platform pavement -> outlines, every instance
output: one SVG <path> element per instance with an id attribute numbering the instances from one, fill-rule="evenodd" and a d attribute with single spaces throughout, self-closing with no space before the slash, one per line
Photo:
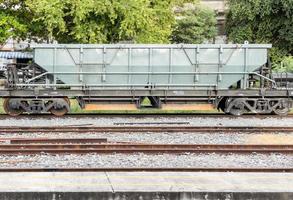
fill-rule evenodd
<path id="1" fill-rule="evenodd" d="M 23 173 L 17 172 L 7 172 L 5 173 L 0 173 L 0 200 L 7 200 L 71 200 L 137 200 L 207 200 L 214 199 L 221 200 L 246 199 L 269 200 L 293 200 L 293 173 L 227 173 L 187 172 L 86 172 L 27 172 Z"/>

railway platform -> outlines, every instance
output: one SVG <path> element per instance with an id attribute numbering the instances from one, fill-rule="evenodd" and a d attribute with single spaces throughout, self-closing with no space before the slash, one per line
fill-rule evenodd
<path id="1" fill-rule="evenodd" d="M 293 173 L 248 173 L 192 172 L 24 172 L 20 173 L 16 172 L 7 172 L 5 173 L 0 173 L 0 200 L 7 200 L 17 199 L 26 200 L 35 200 L 39 199 L 54 200 L 153 200 L 207 200 L 214 199 L 223 200 L 246 199 L 269 200 L 288 200 L 293 199 Z"/>

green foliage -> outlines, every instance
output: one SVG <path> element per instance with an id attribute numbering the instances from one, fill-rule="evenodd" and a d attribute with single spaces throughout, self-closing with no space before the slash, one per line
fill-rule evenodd
<path id="1" fill-rule="evenodd" d="M 176 26 L 172 35 L 172 41 L 176 43 L 201 43 L 207 40 L 213 39 L 216 35 L 217 33 L 216 24 L 217 22 L 215 14 L 213 10 L 198 5 L 194 8 L 196 9 L 187 10 L 181 13 L 182 14 L 178 17 Z"/>
<path id="2" fill-rule="evenodd" d="M 27 29 L 26 25 L 23 22 L 19 15 L 23 13 L 22 12 L 19 8 L 18 10 L 15 8 L 16 4 L 22 4 L 17 0 L 16 0 L 9 2 L 3 1 L 0 0 L 0 44 L 2 44 L 10 37 L 21 37 L 26 33 Z M 12 9 L 6 9 L 8 8 L 14 8 Z"/>
<path id="3" fill-rule="evenodd" d="M 242 43 L 246 40 L 253 43 L 272 43 L 275 48 L 271 54 L 273 62 L 280 62 L 283 58 L 284 55 L 293 54 L 293 48 L 293 1 L 291 0 L 228 0 L 229 7 L 230 9 L 227 15 L 227 32 L 229 40 L 238 43 Z"/>
<path id="4" fill-rule="evenodd" d="M 274 71 L 279 72 L 291 72 L 292 74 L 293 70 L 293 56 L 288 56 L 284 57 L 282 61 L 277 64 L 275 64 L 274 69 Z"/>
<path id="5" fill-rule="evenodd" d="M 0 12 L 0 44 L 2 44 L 10 37 L 15 37 L 19 35 L 24 32 L 25 32 L 26 28 L 24 25 L 20 24 L 18 20 L 12 16 L 10 16 Z"/>
<path id="6" fill-rule="evenodd" d="M 0 12 L 17 18 L 16 22 L 8 18 L 8 21 L 13 21 L 12 25 L 14 29 L 13 33 L 8 31 L 12 28 L 8 27 L 4 29 L 6 34 L 0 33 L 0 38 L 6 38 L 10 36 L 22 36 L 37 40 L 44 40 L 49 42 L 56 40 L 60 43 L 113 43 L 121 41 L 131 41 L 137 43 L 169 43 L 169 39 L 172 32 L 172 27 L 175 22 L 175 17 L 172 9 L 175 5 L 195 0 L 100 0 L 13 0 L 4 0 L 0 5 Z M 0 23 L 4 20 L 0 18 Z"/>

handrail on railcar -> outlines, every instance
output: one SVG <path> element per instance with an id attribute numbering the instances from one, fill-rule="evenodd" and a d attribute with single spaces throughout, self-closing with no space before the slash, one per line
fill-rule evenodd
<path id="1" fill-rule="evenodd" d="M 274 88 L 277 86 L 275 81 L 274 80 L 260 74 L 256 72 L 46 72 L 37 76 L 26 81 L 25 83 L 30 83 L 30 82 L 38 79 L 46 75 L 95 75 L 211 75 L 209 74 L 216 75 L 233 75 L 238 74 L 255 75 L 264 79 L 272 83 Z M 65 86 L 69 86 L 71 85 L 65 84 L 57 84 L 60 85 Z M 127 86 L 128 85 L 122 84 L 121 83 L 121 87 L 123 85 Z M 80 84 L 81 87 L 84 84 Z M 27 84 L 30 85 L 32 84 Z"/>

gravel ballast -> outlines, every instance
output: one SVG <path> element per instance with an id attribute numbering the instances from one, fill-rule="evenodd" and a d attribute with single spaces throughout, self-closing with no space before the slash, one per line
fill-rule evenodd
<path id="1" fill-rule="evenodd" d="M 103 167 L 122 168 L 135 167 L 217 167 L 238 168 L 242 167 L 249 168 L 274 168 L 272 167 L 281 168 L 293 168 L 293 155 L 273 154 L 257 154 L 255 153 L 247 155 L 241 154 L 236 155 L 234 154 L 218 154 L 214 153 L 208 154 L 193 154 L 187 153 L 178 155 L 170 154 L 162 154 L 154 155 L 139 153 L 136 154 L 95 154 L 73 155 L 52 155 L 48 154 L 32 155 L 4 156 L 6 155 L 0 155 L 0 168 L 58 168 L 65 167 L 63 168 L 90 167 L 94 168 Z"/>
<path id="2" fill-rule="evenodd" d="M 231 118 L 225 117 L 207 117 L 185 116 L 175 117 L 177 116 L 167 117 L 169 116 L 163 117 L 141 116 L 140 117 L 132 116 L 134 117 L 124 116 L 115 116 L 111 117 L 105 116 L 93 116 L 89 117 L 85 116 L 77 117 L 65 117 L 59 118 L 44 116 L 34 117 L 32 118 L 23 116 L 19 118 L 13 118 L 9 117 L 0 119 L 0 126 L 54 126 L 87 125 L 89 124 L 93 126 L 112 126 L 116 123 L 168 123 L 172 122 L 177 123 L 189 123 L 190 126 L 245 126 L 249 127 L 258 126 L 269 126 L 288 127 L 293 126 L 293 117 L 285 118 L 263 117 L 261 118 L 252 116 L 246 117 Z M 159 126 L 165 126 L 164 124 Z"/>
<path id="3" fill-rule="evenodd" d="M 177 154 L 145 154 L 141 153 L 131 154 L 93 154 L 62 154 L 56 155 L 48 154 L 26 155 L 0 155 L 0 168 L 66 168 L 85 167 L 89 168 L 108 167 L 118 168 L 123 167 L 214 167 L 240 168 L 242 167 L 251 168 L 260 168 L 264 167 L 271 168 L 293 168 L 293 155 L 287 154 L 259 154 L 255 153 L 249 154 L 219 154 L 215 153 L 205 154 L 195 154 L 191 153 Z M 17 118 L 11 118 L 9 117 L 0 119 L 0 126 L 61 126 L 82 125 L 99 126 L 112 126 L 116 123 L 168 123 L 172 122 L 177 123 L 187 123 L 191 126 L 237 126 L 252 127 L 261 126 L 266 127 L 270 126 L 285 127 L 293 126 L 293 118 L 253 117 L 234 118 L 224 117 L 204 117 L 180 116 L 164 117 L 142 116 L 138 117 L 108 116 L 96 116 L 68 117 L 61 118 L 47 117 L 39 116 L 41 117 L 23 117 Z M 288 142 L 292 135 L 289 133 L 276 133 L 272 134 L 252 133 L 165 133 L 77 133 L 1 133 L 0 129 L 0 138 L 95 138 L 106 138 L 111 142 L 128 142 L 151 143 L 186 144 L 246 144 L 262 139 L 268 135 L 272 136 L 269 141 L 270 142 L 280 138 Z"/>
<path id="4" fill-rule="evenodd" d="M 293 135 L 289 133 L 260 134 L 246 133 L 140 133 L 134 132 L 136 133 L 83 133 L 81 134 L 71 133 L 14 133 L 16 134 L 8 133 L 0 134 L 0 138 L 106 138 L 110 142 L 133 142 L 144 143 L 167 144 L 248 144 L 265 142 L 272 143 L 279 142 L 289 144 L 293 144 Z"/>

